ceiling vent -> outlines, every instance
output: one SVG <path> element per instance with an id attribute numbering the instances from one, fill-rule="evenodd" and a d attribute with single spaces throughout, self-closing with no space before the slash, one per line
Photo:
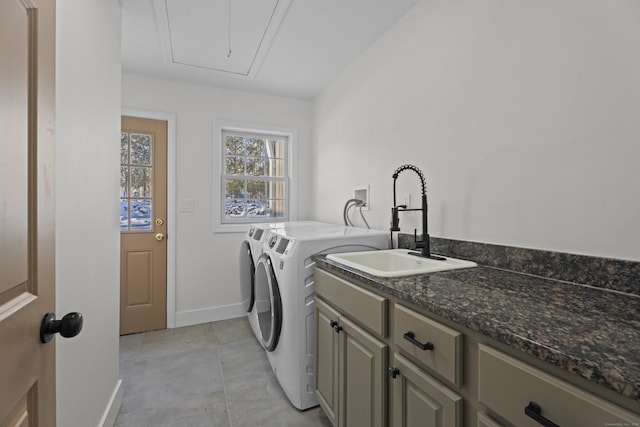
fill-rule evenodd
<path id="1" fill-rule="evenodd" d="M 254 77 L 258 70 L 285 16 L 291 0 L 153 0 L 156 26 L 165 60 L 179 67 L 191 67 L 244 77 Z"/>

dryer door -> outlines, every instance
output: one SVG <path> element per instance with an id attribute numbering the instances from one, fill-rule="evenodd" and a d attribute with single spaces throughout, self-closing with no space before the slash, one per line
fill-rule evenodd
<path id="1" fill-rule="evenodd" d="M 255 268 L 251 248 L 249 242 L 245 240 L 242 243 L 240 249 L 239 258 L 240 288 L 243 307 L 246 312 L 250 312 L 253 307 L 255 298 L 254 293 L 254 286 Z"/>
<path id="2" fill-rule="evenodd" d="M 256 265 L 255 278 L 255 304 L 262 343 L 267 351 L 273 351 L 277 346 L 282 324 L 282 303 L 275 273 L 271 259 L 267 253 L 263 253 L 259 258 Z"/>

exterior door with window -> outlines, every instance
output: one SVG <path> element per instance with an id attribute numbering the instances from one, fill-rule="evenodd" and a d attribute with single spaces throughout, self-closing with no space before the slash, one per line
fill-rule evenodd
<path id="1" fill-rule="evenodd" d="M 166 328 L 167 252 L 166 236 L 167 196 L 167 122 L 155 120 L 129 117 L 122 117 L 121 150 L 120 228 L 121 232 L 121 282 L 120 335 Z"/>
<path id="2" fill-rule="evenodd" d="M 40 325 L 45 313 L 54 311 L 55 302 L 54 241 L 55 225 L 54 165 L 55 161 L 54 139 L 55 107 L 54 91 L 55 37 L 55 3 L 49 0 L 14 1 L 0 1 L 0 250 L 0 426 L 55 426 L 55 339 L 45 345 L 40 342 Z"/>

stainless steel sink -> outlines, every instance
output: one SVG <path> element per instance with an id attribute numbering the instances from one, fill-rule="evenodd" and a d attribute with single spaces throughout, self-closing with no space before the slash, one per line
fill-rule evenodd
<path id="1" fill-rule="evenodd" d="M 451 270 L 457 269 L 468 268 L 477 266 L 476 262 L 451 258 L 445 258 L 441 260 L 426 258 L 410 254 L 416 251 L 402 249 L 370 251 L 328 254 L 327 258 L 349 267 L 351 267 L 376 276 L 385 277 L 395 277 Z"/>

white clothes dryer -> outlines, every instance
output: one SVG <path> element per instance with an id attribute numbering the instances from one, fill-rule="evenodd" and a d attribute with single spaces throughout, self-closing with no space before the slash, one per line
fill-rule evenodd
<path id="1" fill-rule="evenodd" d="M 314 254 L 389 249 L 389 232 L 344 226 L 291 228 L 285 227 L 267 231 L 263 243 L 263 254 L 259 257 L 255 267 L 255 304 L 261 343 L 266 350 L 270 364 L 284 392 L 295 407 L 302 410 L 318 405 L 314 393 L 314 352 L 315 340 L 313 311 L 315 290 L 313 272 L 315 263 L 310 259 Z"/>
<path id="2" fill-rule="evenodd" d="M 313 228 L 334 227 L 334 224 L 323 223 L 311 221 L 295 221 L 293 222 L 258 223 L 250 224 L 249 229 L 242 242 L 240 247 L 239 258 L 239 266 L 240 286 L 242 305 L 244 310 L 247 314 L 251 328 L 258 341 L 262 343 L 261 337 L 258 325 L 257 311 L 255 309 L 255 266 L 259 257 L 263 251 L 263 241 L 267 231 L 277 229 L 285 228 L 289 229 L 298 228 Z"/>

